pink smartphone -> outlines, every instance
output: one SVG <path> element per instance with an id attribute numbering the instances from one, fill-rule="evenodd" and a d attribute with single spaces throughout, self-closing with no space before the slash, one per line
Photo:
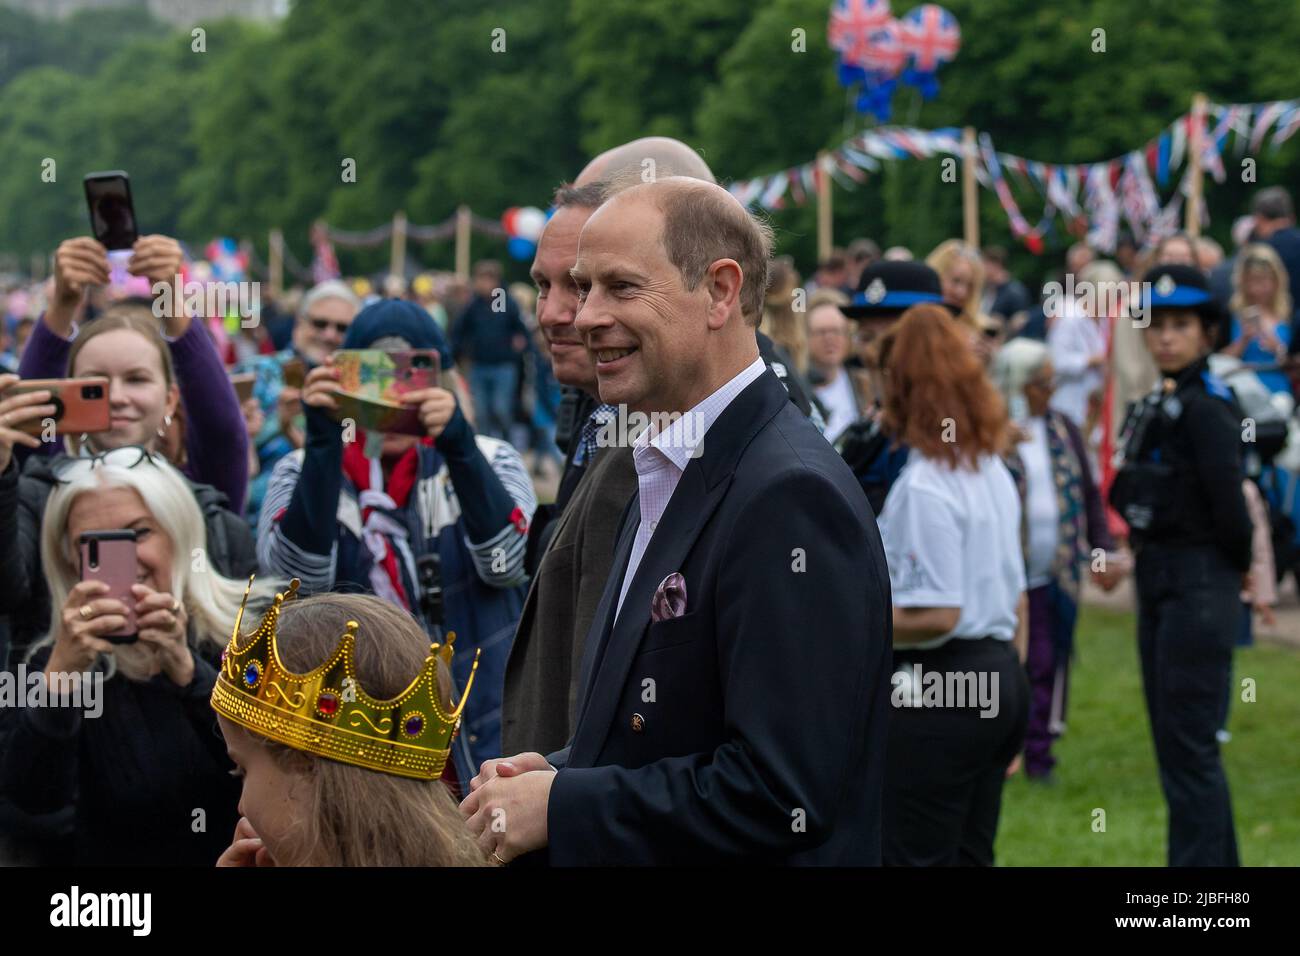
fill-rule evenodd
<path id="1" fill-rule="evenodd" d="M 135 598 L 131 590 L 137 578 L 136 532 L 128 529 L 84 532 L 80 537 L 81 581 L 94 580 L 106 582 L 111 590 L 106 596 L 122 601 L 127 607 L 127 620 L 122 629 L 103 636 L 111 643 L 118 644 L 133 643 L 138 639 L 135 615 Z"/>

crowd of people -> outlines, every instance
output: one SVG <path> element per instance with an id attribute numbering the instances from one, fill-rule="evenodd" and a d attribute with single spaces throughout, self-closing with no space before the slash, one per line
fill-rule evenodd
<path id="1" fill-rule="evenodd" d="M 1017 773 L 1050 785 L 1066 720 L 1074 635 L 1083 588 L 1135 580 L 1142 682 L 1169 818 L 1170 865 L 1237 865 L 1235 830 L 1223 763 L 1234 646 L 1250 641 L 1254 616 L 1270 621 L 1281 574 L 1299 567 L 1296 414 L 1300 233 L 1285 189 L 1263 189 L 1234 229 L 1235 253 L 1181 232 L 1140 247 L 1125 236 L 1113 262 L 1078 242 L 1036 302 L 1003 249 L 946 241 L 923 257 L 862 238 L 820 262 L 808 280 L 684 143 L 651 137 L 604 152 L 558 190 L 525 287 L 506 289 L 498 262 L 477 262 L 470 285 L 444 297 L 395 279 L 380 295 L 334 277 L 264 305 L 260 321 L 227 338 L 223 319 L 111 292 L 111 256 L 94 238 L 70 237 L 57 249 L 49 282 L 9 290 L 0 386 L 0 665 L 70 694 L 61 674 L 103 684 L 102 715 L 67 706 L 0 706 L 0 851 L 9 861 L 242 865 L 803 863 L 853 865 L 992 865 L 1004 780 Z M 424 434 L 357 430 L 340 416 L 338 350 L 435 350 L 438 384 L 403 393 Z M 15 389 L 24 380 L 108 379 L 110 423 L 86 434 L 41 427 L 63 413 L 49 388 Z M 86 534 L 120 532 L 135 542 L 135 567 L 121 589 L 87 574 Z M 174 238 L 145 235 L 123 259 L 131 277 L 170 283 L 186 256 Z M 622 433 L 629 411 L 652 417 L 645 432 Z M 660 172 L 654 183 L 626 175 L 649 158 Z M 424 668 L 435 688 L 417 708 Z"/>

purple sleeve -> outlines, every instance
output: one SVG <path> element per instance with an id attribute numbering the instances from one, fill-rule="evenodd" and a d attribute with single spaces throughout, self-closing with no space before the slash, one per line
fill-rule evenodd
<path id="1" fill-rule="evenodd" d="M 248 435 L 239 402 L 218 354 L 200 319 L 193 319 L 184 334 L 170 343 L 174 369 L 186 415 L 187 475 L 196 481 L 212 485 L 229 497 L 231 511 L 241 515 L 245 503 L 248 479 Z"/>
<path id="2" fill-rule="evenodd" d="M 43 316 L 36 322 L 19 364 L 18 373 L 22 379 L 45 379 L 66 377 L 71 341 L 60 336 L 48 328 Z M 57 455 L 63 448 L 62 442 L 43 442 L 38 449 L 28 449 L 24 446 L 16 446 L 14 450 L 20 465 L 32 454 L 51 456 Z"/>

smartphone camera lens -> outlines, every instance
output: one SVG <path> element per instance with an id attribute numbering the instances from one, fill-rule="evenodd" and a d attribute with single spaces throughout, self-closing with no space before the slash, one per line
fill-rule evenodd
<path id="1" fill-rule="evenodd" d="M 82 398 L 86 400 L 99 400 L 103 398 L 103 387 L 99 385 L 89 385 L 82 388 Z"/>

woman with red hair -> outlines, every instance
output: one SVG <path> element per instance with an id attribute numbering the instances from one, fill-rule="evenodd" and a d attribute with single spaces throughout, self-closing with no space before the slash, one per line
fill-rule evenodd
<path id="1" fill-rule="evenodd" d="M 942 308 L 915 305 L 880 342 L 885 387 L 884 430 L 911 449 L 908 461 L 887 496 L 879 522 L 891 576 L 894 644 L 893 706 L 885 776 L 883 859 L 887 865 L 991 865 L 1005 770 L 1022 746 L 1027 720 L 1028 690 L 1022 665 L 1027 634 L 1026 583 L 1020 528 L 1021 504 L 1013 478 L 999 457 L 1010 439 L 1005 405 L 964 339 L 964 329 Z"/>

